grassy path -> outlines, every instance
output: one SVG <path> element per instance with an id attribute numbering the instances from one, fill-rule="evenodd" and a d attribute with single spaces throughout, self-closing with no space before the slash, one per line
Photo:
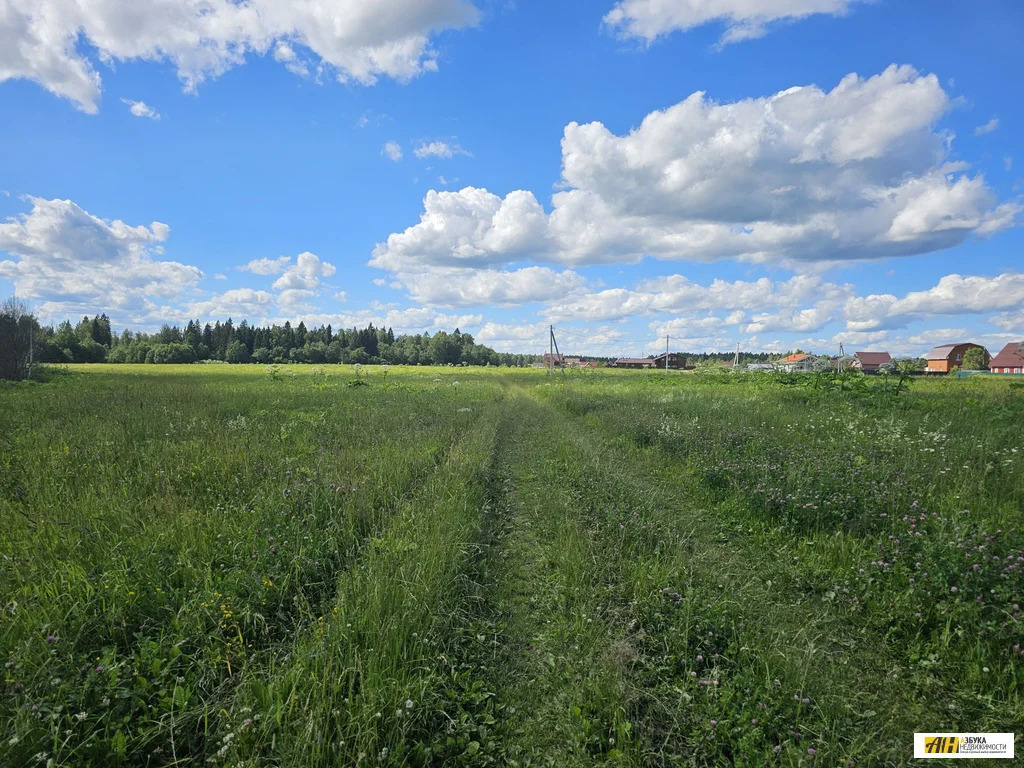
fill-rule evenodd
<path id="1" fill-rule="evenodd" d="M 679 469 L 651 452 L 624 446 L 618 437 L 527 392 L 519 392 L 515 420 L 498 459 L 504 478 L 494 523 L 498 528 L 481 592 L 493 637 L 491 664 L 466 663 L 471 674 L 481 674 L 489 711 L 501 716 L 479 750 L 461 757 L 463 764 L 582 765 L 604 762 L 638 765 L 803 763 L 876 764 L 909 752 L 909 735 L 930 705 L 907 706 L 877 638 L 858 635 L 822 600 L 809 600 L 786 578 L 785 553 L 765 551 L 756 537 L 735 533 L 721 517 L 710 514 Z"/>

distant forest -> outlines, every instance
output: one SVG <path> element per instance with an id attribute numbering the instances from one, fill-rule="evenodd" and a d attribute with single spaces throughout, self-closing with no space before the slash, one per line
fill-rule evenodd
<path id="1" fill-rule="evenodd" d="M 44 363 L 89 362 L 127 363 L 189 363 L 212 359 L 232 363 L 325 363 L 469 365 L 515 366 L 528 365 L 540 358 L 536 355 L 501 353 L 476 343 L 471 335 L 460 331 L 396 336 L 391 329 L 368 327 L 334 330 L 331 325 L 308 329 L 302 321 L 293 327 L 290 322 L 267 327 L 251 326 L 245 321 L 236 324 L 232 321 L 201 324 L 192 320 L 184 327 L 165 325 L 153 334 L 128 330 L 114 335 L 106 313 L 84 318 L 74 327 L 68 320 L 56 326 L 37 326 L 35 360 Z"/>

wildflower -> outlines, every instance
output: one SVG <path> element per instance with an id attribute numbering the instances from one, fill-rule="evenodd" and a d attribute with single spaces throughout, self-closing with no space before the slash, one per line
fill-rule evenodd
<path id="1" fill-rule="evenodd" d="M 713 728 L 717 728 L 718 724 L 718 720 L 713 719 L 711 720 L 710 721 L 710 726 Z"/>
<path id="2" fill-rule="evenodd" d="M 958 588 L 956 586 L 952 586 L 950 590 L 952 592 L 951 593 L 955 594 L 958 592 Z"/>
<path id="3" fill-rule="evenodd" d="M 816 749 L 812 747 L 809 747 L 807 751 L 808 755 L 813 757 L 816 753 Z"/>
<path id="4" fill-rule="evenodd" d="M 781 752 L 782 746 L 777 744 L 773 749 L 773 755 L 777 755 Z"/>
<path id="5" fill-rule="evenodd" d="M 414 705 L 414 703 L 411 699 L 407 699 L 405 703 L 406 709 L 412 709 Z"/>
<path id="6" fill-rule="evenodd" d="M 46 643 L 50 645 L 51 645 L 55 644 L 57 640 L 56 636 L 55 636 L 51 634 L 46 637 Z"/>
<path id="7" fill-rule="evenodd" d="M 76 720 L 80 722 L 84 722 L 87 718 L 87 713 L 85 712 L 80 712 L 75 715 Z"/>

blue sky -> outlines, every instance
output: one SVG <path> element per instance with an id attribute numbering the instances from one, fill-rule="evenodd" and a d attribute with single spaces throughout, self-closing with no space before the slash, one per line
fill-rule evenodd
<path id="1" fill-rule="evenodd" d="M 21 295 L 46 322 L 106 311 L 118 327 L 150 328 L 191 318 L 391 325 L 398 333 L 460 328 L 502 351 L 540 351 L 553 322 L 570 352 L 634 355 L 671 346 L 688 350 L 767 349 L 874 349 L 917 355 L 936 344 L 975 339 L 994 349 L 1024 337 L 1021 208 L 1024 191 L 1024 108 L 1019 97 L 1024 6 L 1014 0 L 956 3 L 836 0 L 606 0 L 584 3 L 501 2 L 497 0 L 206 0 L 200 4 L 160 0 L 11 0 L 0 24 L 0 293 Z"/>

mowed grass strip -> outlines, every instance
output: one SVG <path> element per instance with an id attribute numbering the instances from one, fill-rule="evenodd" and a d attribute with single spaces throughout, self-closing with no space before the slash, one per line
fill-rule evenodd
<path id="1" fill-rule="evenodd" d="M 448 657 L 455 640 L 449 633 L 449 616 L 460 611 L 468 590 L 463 574 L 471 567 L 477 541 L 483 536 L 497 442 L 504 407 L 500 401 L 488 406 L 452 449 L 441 466 L 398 509 L 338 580 L 336 600 L 309 631 L 299 636 L 288 653 L 273 662 L 241 688 L 226 717 L 212 762 L 303 766 L 430 764 L 434 745 L 444 741 Z"/>
<path id="2" fill-rule="evenodd" d="M 5 615 L 0 631 L 5 668 L 0 694 L 0 723 L 10 736 L 0 742 L 0 764 L 21 764 L 39 754 L 78 765 L 143 765 L 204 760 L 218 749 L 219 722 L 235 688 L 280 653 L 334 603 L 339 576 L 401 505 L 441 467 L 458 436 L 473 424 L 476 403 L 493 397 L 482 388 L 474 394 L 422 376 L 404 386 L 375 381 L 369 386 L 348 387 L 343 376 L 271 378 L 255 368 L 224 373 L 192 369 L 188 373 L 138 377 L 128 373 L 63 377 L 49 386 L 2 391 L 4 450 L 0 456 L 0 501 L 7 524 L 0 533 L 0 577 Z"/>
<path id="3" fill-rule="evenodd" d="M 496 740 L 488 745 L 487 760 L 514 765 L 576 765 L 624 761 L 630 738 L 624 683 L 626 652 L 621 643 L 618 553 L 604 539 L 615 536 L 600 515 L 592 516 L 579 503 L 578 488 L 579 458 L 563 417 L 556 411 L 519 392 L 516 412 L 520 427 L 506 454 L 507 468 L 505 529 L 496 554 L 490 598 L 503 630 L 504 645 L 500 664 L 493 664 L 487 684 L 500 704 L 502 720 Z"/>

